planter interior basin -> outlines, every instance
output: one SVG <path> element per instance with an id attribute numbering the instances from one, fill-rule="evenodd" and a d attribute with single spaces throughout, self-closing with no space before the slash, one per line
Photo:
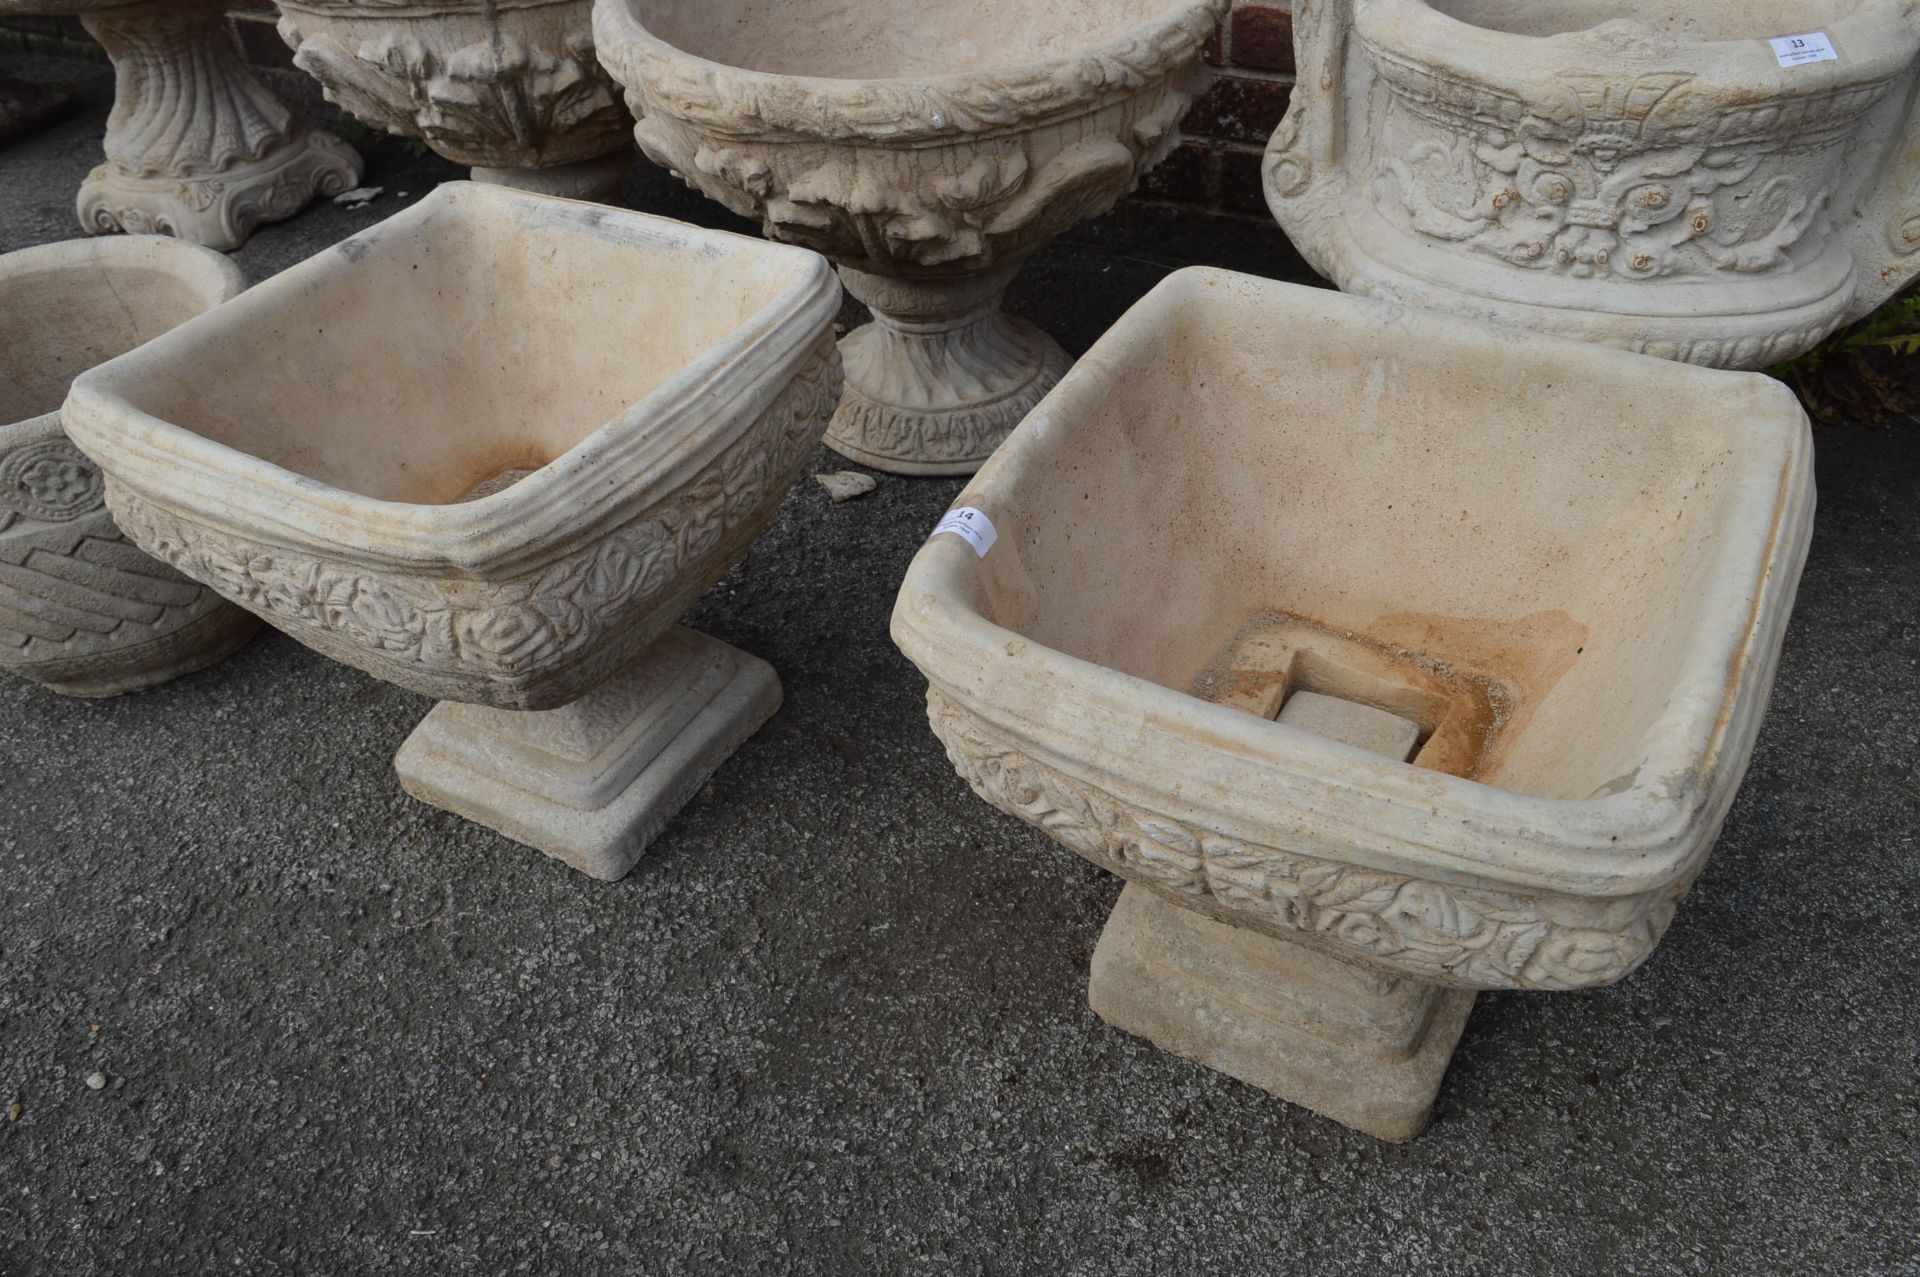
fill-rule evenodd
<path id="1" fill-rule="evenodd" d="M 651 34 L 684 53 L 725 66 L 780 75 L 829 80 L 944 79 L 1071 56 L 1098 46 L 1187 6 L 1164 0 L 1118 0 L 1060 5 L 1041 0 L 990 0 L 986 5 L 950 2 L 902 5 L 890 0 L 639 0 L 632 6 Z"/>
<path id="2" fill-rule="evenodd" d="M 956 503 L 985 511 L 999 536 L 983 557 L 957 536 L 935 535 L 914 560 L 893 615 L 896 640 L 930 678 L 933 721 L 976 789 L 1095 861 L 1205 914 L 1399 974 L 1458 987 L 1578 987 L 1617 979 L 1646 957 L 1711 846 L 1751 752 L 1811 529 L 1811 439 L 1803 412 L 1781 385 L 1216 271 L 1186 270 L 1166 281 L 1104 337 L 988 463 Z M 1272 721 L 1303 691 L 1383 710 L 1411 724 L 1407 762 Z M 1357 925 L 1369 907 L 1398 923 Z"/>
<path id="3" fill-rule="evenodd" d="M 131 236 L 112 239 L 73 241 L 8 254 L 0 271 L 0 426 L 58 412 L 75 375 L 126 352 L 231 298 L 244 288 L 244 277 L 235 265 L 214 253 L 161 236 Z"/>
<path id="4" fill-rule="evenodd" d="M 786 488 L 783 473 L 813 441 L 761 435 L 801 373 L 828 360 L 839 290 L 828 265 L 814 254 L 629 212 L 457 182 L 135 353 L 81 377 L 64 410 L 69 433 L 104 468 L 114 514 L 137 542 L 327 654 L 429 695 L 508 708 L 547 708 L 570 701 L 660 634 L 743 550 Z"/>

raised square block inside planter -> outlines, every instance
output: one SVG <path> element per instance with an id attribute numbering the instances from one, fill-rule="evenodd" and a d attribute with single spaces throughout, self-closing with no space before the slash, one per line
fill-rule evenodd
<path id="1" fill-rule="evenodd" d="M 831 327 L 840 293 L 828 264 L 812 253 L 643 215 L 459 182 L 75 384 L 64 413 L 75 440 L 103 466 L 114 516 L 139 545 L 325 654 L 443 701 L 400 753 L 401 780 L 414 792 L 606 879 L 620 877 L 704 777 L 778 706 L 778 681 L 762 663 L 673 624 L 744 553 L 806 463 L 832 412 L 840 376 Z"/>
<path id="2" fill-rule="evenodd" d="M 1707 857 L 1745 769 L 1767 700 L 1812 523 L 1811 437 L 1802 410 L 1781 385 L 1218 271 L 1182 271 L 1131 310 L 1010 438 L 959 498 L 996 529 L 984 554 L 957 535 L 935 535 L 914 559 L 893 614 L 894 639 L 928 677 L 930 718 L 960 772 L 983 798 L 1130 881 L 1094 956 L 1093 1006 L 1117 1025 L 1385 1139 L 1409 1139 L 1423 1125 L 1476 989 L 1581 989 L 1622 979 L 1648 957 Z"/>

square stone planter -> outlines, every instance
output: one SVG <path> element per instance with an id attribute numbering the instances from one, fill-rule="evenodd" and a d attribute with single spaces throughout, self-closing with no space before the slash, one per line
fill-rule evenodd
<path id="1" fill-rule="evenodd" d="M 399 755 L 408 789 L 606 879 L 619 877 L 700 783 L 779 703 L 778 681 L 763 662 L 675 626 L 680 615 L 745 553 L 824 433 L 839 387 L 832 327 L 840 292 L 828 264 L 813 253 L 628 212 L 460 182 L 77 382 L 64 411 L 70 433 L 106 472 L 108 501 L 123 530 L 145 549 L 324 654 L 443 701 Z"/>
<path id="2" fill-rule="evenodd" d="M 956 502 L 995 535 L 934 535 L 912 563 L 892 617 L 895 641 L 928 677 L 931 723 L 978 794 L 1129 881 L 1094 957 L 1091 1003 L 1104 1018 L 1169 1048 L 1385 1139 L 1409 1139 L 1424 1123 L 1476 989 L 1580 989 L 1622 979 L 1648 957 L 1708 855 L 1751 755 L 1811 531 L 1811 433 L 1793 396 L 1766 377 L 1715 372 L 1225 272 L 1179 272 L 1128 313 L 1010 438 Z"/>

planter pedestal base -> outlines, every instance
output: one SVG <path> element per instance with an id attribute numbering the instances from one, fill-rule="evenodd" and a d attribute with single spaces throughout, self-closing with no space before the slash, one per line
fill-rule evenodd
<path id="1" fill-rule="evenodd" d="M 851 333 L 840 344 L 846 375 L 844 394 L 824 442 L 838 453 L 869 467 L 902 475 L 948 476 L 973 474 L 1069 369 L 1073 360 L 1044 331 L 1001 310 L 1001 299 L 1019 263 L 984 276 L 951 280 L 893 280 L 842 267 L 846 289 L 874 311 L 875 321 Z"/>
<path id="2" fill-rule="evenodd" d="M 647 846 L 723 761 L 773 714 L 783 699 L 779 679 L 767 663 L 714 639 L 676 625 L 626 670 L 575 703 L 551 711 L 510 711 L 449 702 L 438 705 L 407 740 L 394 760 L 402 785 L 410 794 L 525 843 L 596 879 L 615 881 L 629 872 Z"/>
<path id="3" fill-rule="evenodd" d="M 1476 995 L 1469 991 L 1439 988 L 1364 970 L 1294 943 L 1211 920 L 1129 882 L 1109 918 L 1093 955 L 1088 1001 L 1101 1019 L 1160 1046 L 1385 1141 L 1408 1141 L 1422 1130 Z"/>
<path id="4" fill-rule="evenodd" d="M 510 187 L 542 195 L 604 203 L 614 202 L 634 161 L 633 150 L 629 147 L 610 154 L 579 162 L 545 167 L 508 168 L 476 166 L 471 169 L 472 181 Z"/>
<path id="5" fill-rule="evenodd" d="M 364 168 L 356 150 L 329 134 L 306 126 L 263 86 L 241 60 L 222 7 L 202 0 L 154 0 L 83 16 L 82 22 L 113 60 L 117 78 L 115 103 L 107 123 L 104 161 L 80 187 L 76 212 L 86 232 L 167 233 L 223 252 L 239 247 L 257 225 L 290 217 L 317 197 L 335 195 L 358 184 Z"/>

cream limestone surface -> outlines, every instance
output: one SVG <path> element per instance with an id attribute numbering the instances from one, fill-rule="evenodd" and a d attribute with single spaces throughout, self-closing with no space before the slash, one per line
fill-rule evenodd
<path id="1" fill-rule="evenodd" d="M 1920 0 L 1550 0 L 1320 0 L 1294 15 L 1300 82 L 1266 157 L 1266 192 L 1275 216 L 1310 263 L 1344 290 L 1710 366 L 1756 370 L 1800 354 L 1913 282 L 1920 264 L 1920 137 L 1913 128 L 1920 49 Z M 1800 36 L 1809 49 L 1830 43 L 1834 57 L 1783 66 L 1771 38 Z"/>
<path id="2" fill-rule="evenodd" d="M 280 35 L 294 51 L 294 63 L 319 81 L 327 97 L 362 121 L 398 135 L 418 137 L 444 158 L 471 167 L 473 179 L 569 198 L 607 199 L 614 194 L 632 162 L 631 126 L 616 86 L 594 56 L 589 0 L 425 0 L 411 5 L 369 0 L 291 0 L 281 6 Z"/>
<path id="3" fill-rule="evenodd" d="M 332 135 L 305 125 L 265 88 L 243 62 L 219 0 L 148 0 L 136 4 L 111 0 L 0 0 L 0 15 L 77 15 L 107 52 L 116 70 L 116 99 L 106 127 L 105 159 L 82 184 L 77 203 L 79 221 L 86 232 L 166 233 L 221 251 L 239 247 L 258 224 L 290 218 L 317 197 L 335 195 L 356 185 L 364 171 L 358 152 Z"/>
<path id="4" fill-rule="evenodd" d="M 1112 0 L 1064 5 L 1027 0 L 900 5 L 888 0 L 596 0 L 593 23 L 601 59 L 626 89 L 641 149 L 708 196 L 761 223 L 768 237 L 816 249 L 836 261 L 847 287 L 876 317 L 842 342 L 848 384 L 826 441 L 855 462 L 902 474 L 971 474 L 1071 363 L 1052 338 L 1000 309 L 1005 289 L 1029 255 L 1070 226 L 1106 211 L 1178 143 L 1178 124 L 1207 80 L 1197 56 L 1226 9 L 1226 0 Z"/>
<path id="5" fill-rule="evenodd" d="M 58 412 L 73 375 L 129 350 L 238 294 L 246 285 L 238 268 L 211 250 L 150 235 L 106 240 L 57 243 L 0 255 L 0 668 L 73 696 L 104 697 L 151 687 L 207 666 L 245 643 L 259 629 L 255 618 L 138 551 L 124 540 L 107 510 L 101 472 L 66 439 Z"/>
<path id="6" fill-rule="evenodd" d="M 1769 378 L 1722 373 L 1224 272 L 1180 271 L 1125 315 L 1008 440 L 955 502 L 982 512 L 998 534 L 984 554 L 958 535 L 934 535 L 914 559 L 893 611 L 893 638 L 928 678 L 930 722 L 976 793 L 1131 883 L 1094 958 L 1093 1008 L 1119 1025 L 1386 1139 L 1409 1139 L 1422 1126 L 1474 989 L 1578 990 L 1622 979 L 1648 957 L 1709 853 L 1747 764 L 1768 698 L 1810 532 L 1814 502 L 1809 425 L 1789 391 Z M 1363 733 L 1316 705 L 1302 731 L 1284 708 L 1303 692 L 1415 722 L 1413 753 L 1372 714 Z"/>
<path id="7" fill-rule="evenodd" d="M 80 378 L 63 411 L 70 433 L 104 470 L 113 514 L 139 545 L 326 655 L 442 701 L 396 760 L 408 790 L 605 878 L 619 878 L 700 782 L 779 705 L 779 683 L 765 664 L 674 623 L 743 554 L 811 456 L 839 390 L 832 324 L 841 296 L 829 266 L 815 254 L 616 209 L 457 182 L 149 346 Z"/>

